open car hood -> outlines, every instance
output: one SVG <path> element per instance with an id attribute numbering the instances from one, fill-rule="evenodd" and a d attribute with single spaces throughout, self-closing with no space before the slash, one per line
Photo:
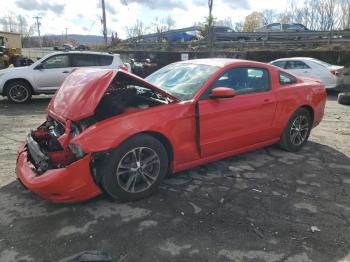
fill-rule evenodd
<path id="1" fill-rule="evenodd" d="M 50 102 L 47 110 L 50 115 L 62 121 L 69 119 L 75 121 L 83 119 L 93 115 L 97 106 L 114 78 L 119 74 L 123 74 L 133 80 L 135 80 L 146 87 L 154 90 L 160 94 L 174 101 L 178 99 L 165 91 L 149 83 L 143 79 L 137 76 L 123 70 L 102 69 L 88 68 L 76 69 L 68 76 Z"/>

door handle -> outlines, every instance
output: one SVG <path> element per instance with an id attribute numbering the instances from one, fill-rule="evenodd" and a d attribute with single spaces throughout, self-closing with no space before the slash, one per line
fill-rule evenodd
<path id="1" fill-rule="evenodd" d="M 264 99 L 265 104 L 266 103 L 270 102 L 270 99 Z"/>
<path id="2" fill-rule="evenodd" d="M 65 73 L 70 73 L 70 71 L 63 71 L 62 73 L 67 74 Z"/>

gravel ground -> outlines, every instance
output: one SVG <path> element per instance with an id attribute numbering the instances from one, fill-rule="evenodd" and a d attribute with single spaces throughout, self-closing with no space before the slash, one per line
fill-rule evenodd
<path id="1" fill-rule="evenodd" d="M 0 97 L 0 261 L 69 261 L 82 251 L 95 250 L 108 252 L 115 261 L 328 261 L 350 261 L 350 106 L 338 105 L 335 94 L 329 94 L 324 120 L 312 133 L 309 143 L 298 153 L 287 153 L 275 147 L 269 147 L 201 166 L 178 174 L 176 178 L 167 179 L 156 194 L 145 200 L 124 204 L 114 202 L 104 195 L 85 203 L 70 205 L 59 205 L 50 203 L 23 189 L 16 180 L 14 171 L 17 147 L 29 131 L 41 123 L 45 117 L 44 111 L 49 101 L 48 97 L 41 96 L 34 99 L 33 103 L 25 105 L 12 105 Z"/>

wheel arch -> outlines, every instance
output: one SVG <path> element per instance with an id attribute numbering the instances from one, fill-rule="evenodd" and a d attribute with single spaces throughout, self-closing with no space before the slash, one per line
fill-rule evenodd
<path id="1" fill-rule="evenodd" d="M 131 134 L 131 135 L 123 139 L 118 141 L 114 146 L 107 149 L 95 152 L 90 150 L 88 151 L 94 154 L 99 154 L 100 151 L 103 154 L 119 147 L 120 145 L 133 138 L 140 135 L 148 135 L 154 138 L 160 142 L 165 148 L 168 154 L 169 164 L 171 169 L 172 167 L 172 163 L 174 159 L 174 149 L 172 144 L 167 136 L 158 131 L 148 130 L 144 131 L 143 131 Z"/>
<path id="2" fill-rule="evenodd" d="M 8 89 L 10 84 L 13 82 L 20 81 L 25 82 L 30 88 L 33 95 L 35 92 L 32 84 L 31 83 L 31 82 L 24 78 L 12 78 L 14 79 L 9 79 L 5 82 L 4 87 L 4 95 L 7 95 L 7 89 Z"/>
<path id="3" fill-rule="evenodd" d="M 155 131 L 140 131 L 142 132 L 135 133 L 123 140 L 115 147 L 100 152 L 96 152 L 92 153 L 92 160 L 90 164 L 90 168 L 92 176 L 96 184 L 99 185 L 100 189 L 104 191 L 103 187 L 101 185 L 102 178 L 103 174 L 99 171 L 105 164 L 106 158 L 110 153 L 113 150 L 119 147 L 123 143 L 137 136 L 142 135 L 148 135 L 158 140 L 165 148 L 168 154 L 169 164 L 168 162 L 169 168 L 168 172 L 171 173 L 173 169 L 173 163 L 174 155 L 173 146 L 169 139 L 163 134 L 159 132 Z"/>
<path id="4" fill-rule="evenodd" d="M 295 108 L 295 109 L 290 111 L 283 119 L 278 125 L 280 129 L 280 136 L 281 136 L 284 130 L 288 124 L 291 118 L 297 111 L 301 109 L 305 109 L 310 113 L 311 119 L 311 123 L 314 123 L 314 117 L 315 112 L 313 108 L 313 107 L 308 104 L 302 104 L 293 108 Z"/>
<path id="5" fill-rule="evenodd" d="M 168 154 L 169 161 L 170 163 L 173 161 L 174 157 L 174 153 L 173 146 L 169 139 L 163 134 L 159 132 L 153 131 L 144 131 L 139 133 L 132 135 L 134 136 L 127 138 L 129 139 L 135 136 L 143 134 L 149 135 L 160 141 L 165 148 Z"/>
<path id="6" fill-rule="evenodd" d="M 313 108 L 312 107 L 312 106 L 305 104 L 307 105 L 303 105 L 296 110 L 295 112 L 299 110 L 300 109 L 304 108 L 305 109 L 310 113 L 311 119 L 311 123 L 314 123 L 314 113 L 315 113 Z"/>

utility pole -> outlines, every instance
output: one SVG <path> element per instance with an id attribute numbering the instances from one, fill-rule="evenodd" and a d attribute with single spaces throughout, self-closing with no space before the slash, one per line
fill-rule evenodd
<path id="1" fill-rule="evenodd" d="M 102 19 L 103 27 L 103 31 L 105 46 L 107 49 L 107 34 L 106 19 L 105 5 L 105 1 L 104 0 L 100 0 L 102 1 Z"/>
<path id="2" fill-rule="evenodd" d="M 210 50 L 211 55 L 212 57 L 213 40 L 213 27 L 212 29 L 213 24 L 213 20 L 214 20 L 212 15 L 213 1 L 214 0 L 208 0 L 209 15 L 208 20 L 208 39 Z"/>
<path id="3" fill-rule="evenodd" d="M 66 37 L 65 38 L 67 42 L 68 37 L 67 32 L 68 28 L 65 28 L 65 31 Z"/>
<path id="4" fill-rule="evenodd" d="M 39 43 L 40 48 L 42 48 L 42 45 L 40 33 L 40 28 L 41 24 L 39 20 L 43 17 L 36 16 L 32 18 L 36 19 L 37 31 L 38 31 Z"/>

